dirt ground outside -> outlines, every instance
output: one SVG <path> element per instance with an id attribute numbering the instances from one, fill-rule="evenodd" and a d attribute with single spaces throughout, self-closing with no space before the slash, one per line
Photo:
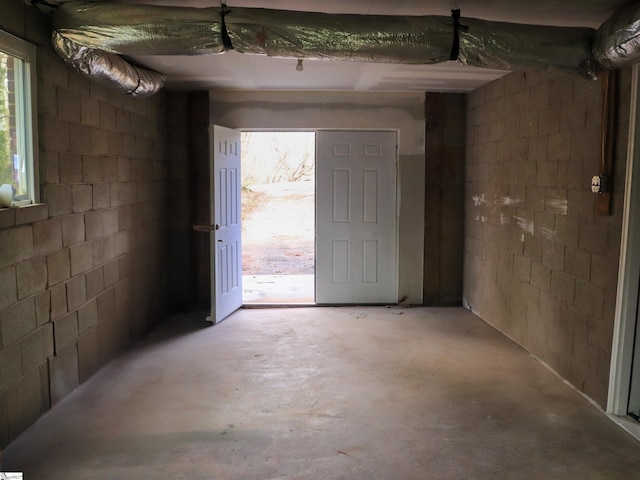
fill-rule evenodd
<path id="1" fill-rule="evenodd" d="M 315 229 L 314 200 L 315 186 L 312 180 L 293 182 L 284 182 L 254 185 L 242 190 L 242 251 L 243 275 L 306 275 L 314 273 Z"/>

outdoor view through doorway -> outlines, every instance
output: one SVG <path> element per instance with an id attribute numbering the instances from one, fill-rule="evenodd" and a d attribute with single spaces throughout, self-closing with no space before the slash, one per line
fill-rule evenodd
<path id="1" fill-rule="evenodd" d="M 315 265 L 315 132 L 241 132 L 242 236 L 243 304 L 275 304 L 314 303 Z"/>

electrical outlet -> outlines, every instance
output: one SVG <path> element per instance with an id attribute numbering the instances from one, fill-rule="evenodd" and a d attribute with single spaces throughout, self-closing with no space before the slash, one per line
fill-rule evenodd
<path id="1" fill-rule="evenodd" d="M 597 175 L 592 177 L 591 186 L 592 193 L 596 193 L 600 194 L 604 193 L 608 193 L 609 187 L 608 177 L 604 175 Z"/>

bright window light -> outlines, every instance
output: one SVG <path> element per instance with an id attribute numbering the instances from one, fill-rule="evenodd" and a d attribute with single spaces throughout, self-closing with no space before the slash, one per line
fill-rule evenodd
<path id="1" fill-rule="evenodd" d="M 34 146 L 35 136 L 34 112 L 35 78 L 35 46 L 0 30 L 0 187 L 3 192 L 11 191 L 11 206 L 29 205 L 38 201 L 38 193 L 36 188 L 37 170 L 36 150 Z M 5 201 L 0 207 L 7 207 L 6 195 L 2 195 Z"/>

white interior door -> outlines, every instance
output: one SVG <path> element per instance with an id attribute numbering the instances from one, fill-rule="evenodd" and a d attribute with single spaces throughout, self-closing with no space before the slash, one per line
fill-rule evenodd
<path id="1" fill-rule="evenodd" d="M 366 303 L 370 304 L 397 303 L 396 192 L 397 137 L 395 132 L 322 131 L 318 131 L 316 142 L 316 302 L 325 304 Z"/>
<path id="2" fill-rule="evenodd" d="M 241 200 L 241 178 L 240 174 L 241 162 L 240 148 L 241 142 L 239 131 L 215 125 L 210 130 L 212 150 L 210 165 L 211 179 L 211 207 L 212 229 L 210 237 L 211 277 L 211 316 L 208 320 L 218 323 L 242 306 Z"/>

